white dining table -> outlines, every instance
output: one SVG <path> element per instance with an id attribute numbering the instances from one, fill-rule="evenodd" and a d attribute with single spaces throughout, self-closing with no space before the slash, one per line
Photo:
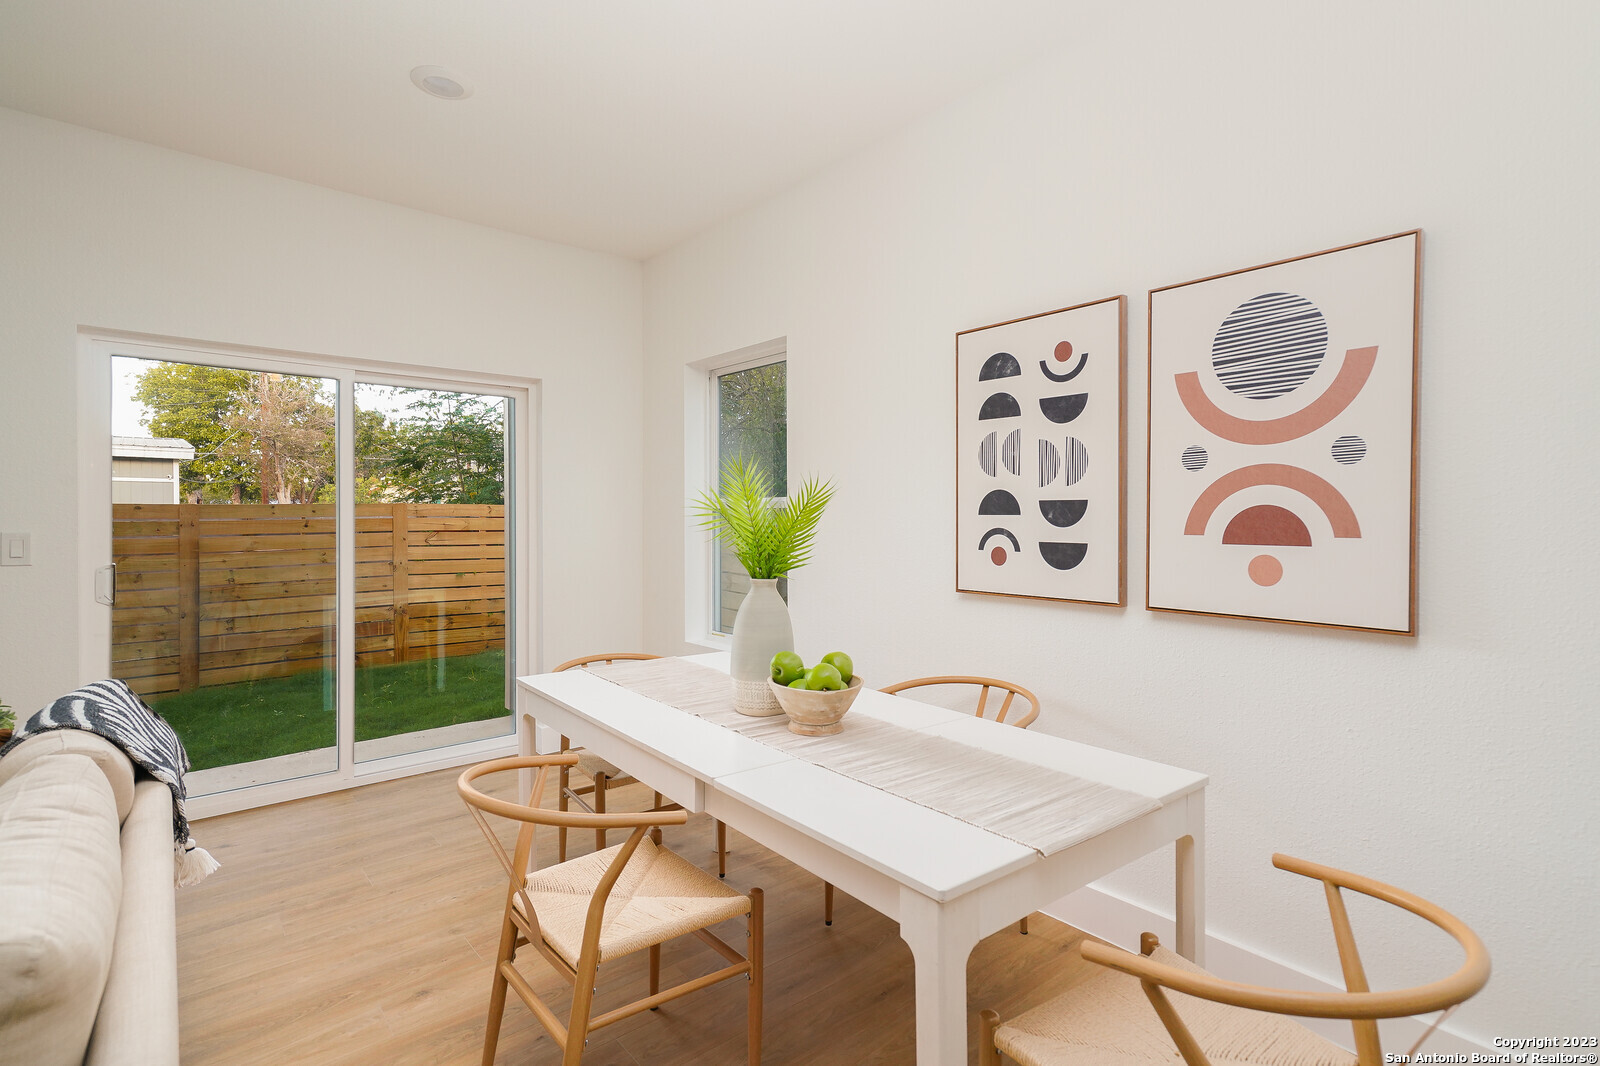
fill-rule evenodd
<path id="1" fill-rule="evenodd" d="M 1047 856 L 1018 842 L 829 770 L 578 669 L 517 678 L 517 731 L 523 754 L 557 751 L 561 735 L 601 756 L 693 813 L 705 812 L 895 920 L 914 958 L 918 1066 L 954 1066 L 967 1063 L 966 962 L 977 941 L 1126 864 L 1175 841 L 1176 950 L 1203 964 L 1205 775 L 863 688 L 847 717 L 871 717 L 1152 798 L 1159 807 Z M 686 659 L 727 672 L 728 654 L 711 653 Z"/>

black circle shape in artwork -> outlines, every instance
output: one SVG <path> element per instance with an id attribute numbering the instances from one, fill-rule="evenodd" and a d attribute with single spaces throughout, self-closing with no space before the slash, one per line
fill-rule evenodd
<path id="1" fill-rule="evenodd" d="M 1020 417 L 1021 413 L 1020 403 L 1009 393 L 1000 392 L 992 395 L 985 400 L 978 415 L 979 420 L 1012 417 Z"/>
<path id="2" fill-rule="evenodd" d="M 978 515 L 1021 515 L 1021 509 L 1016 497 L 1011 493 L 1002 489 L 995 489 L 985 495 L 978 508 Z"/>
<path id="3" fill-rule="evenodd" d="M 1261 294 L 1240 305 L 1224 319 L 1213 340 L 1212 365 L 1220 382 L 1232 393 L 1249 399 L 1270 399 L 1289 393 L 1312 377 L 1327 352 L 1328 328 L 1322 313 L 1307 299 L 1296 294 L 1276 292 Z"/>
<path id="4" fill-rule="evenodd" d="M 1198 471 L 1206 467 L 1209 457 L 1207 451 L 1203 447 L 1197 445 L 1186 448 L 1182 454 L 1181 463 L 1186 470 L 1193 471 Z"/>
<path id="5" fill-rule="evenodd" d="M 1367 444 L 1360 436 L 1347 435 L 1337 438 L 1331 448 L 1332 458 L 1337 462 L 1348 465 L 1359 462 L 1366 457 L 1367 449 Z"/>
<path id="6" fill-rule="evenodd" d="M 1020 376 L 1022 371 L 1018 360 L 1011 353 L 999 352 L 989 357 L 985 362 L 979 374 L 979 380 L 984 381 L 1002 378 Z"/>

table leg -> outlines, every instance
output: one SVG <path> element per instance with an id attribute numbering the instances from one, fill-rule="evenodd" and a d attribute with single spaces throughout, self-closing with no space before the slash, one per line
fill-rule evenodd
<path id="1" fill-rule="evenodd" d="M 535 754 L 535 718 L 523 709 L 526 697 L 519 687 L 516 699 L 516 722 L 517 752 L 519 756 L 531 756 Z M 518 796 L 519 802 L 527 798 L 533 786 L 534 770 L 523 769 L 518 771 Z"/>
<path id="2" fill-rule="evenodd" d="M 517 749 L 518 756 L 528 756 L 553 753 L 561 749 L 554 741 L 546 740 L 547 750 L 541 752 L 539 745 L 539 726 L 534 711 L 543 702 L 519 686 L 515 698 L 515 714 Z M 518 795 L 519 801 L 526 798 L 532 787 L 535 772 L 531 770 L 519 770 Z M 553 729 L 546 727 L 546 734 L 553 734 Z"/>
<path id="3" fill-rule="evenodd" d="M 965 973 L 968 958 L 979 939 L 975 910 L 966 899 L 942 905 L 912 890 L 901 888 L 900 934 L 912 949 L 914 960 L 916 1016 L 916 1061 L 919 1066 L 965 1066 L 967 1059 L 967 1012 Z"/>
<path id="4" fill-rule="evenodd" d="M 1205 922 L 1204 889 L 1204 794 L 1195 793 L 1186 798 L 1189 814 L 1187 820 L 1188 834 L 1176 840 L 1175 874 L 1176 894 L 1175 907 L 1177 952 L 1199 965 L 1204 965 Z"/>

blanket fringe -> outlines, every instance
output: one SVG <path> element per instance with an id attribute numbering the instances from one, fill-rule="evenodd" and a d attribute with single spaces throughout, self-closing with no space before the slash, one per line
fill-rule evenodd
<path id="1" fill-rule="evenodd" d="M 204 849 L 199 848 L 191 836 L 186 844 L 178 845 L 176 849 L 175 880 L 177 887 L 188 887 L 199 883 L 222 865 Z"/>

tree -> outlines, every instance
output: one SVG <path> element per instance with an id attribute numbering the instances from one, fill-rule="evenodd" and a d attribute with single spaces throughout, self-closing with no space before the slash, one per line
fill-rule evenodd
<path id="1" fill-rule="evenodd" d="M 778 362 L 718 376 L 718 396 L 719 466 L 739 457 L 754 462 L 769 474 L 774 496 L 787 496 L 786 387 L 786 363 Z"/>
<path id="2" fill-rule="evenodd" d="M 355 432 L 354 453 L 355 470 L 354 475 L 356 503 L 396 502 L 397 498 L 387 479 L 387 471 L 392 458 L 396 434 L 393 425 L 382 411 L 360 406 L 361 394 L 357 391 L 357 404 L 354 409 Z"/>
<path id="3" fill-rule="evenodd" d="M 140 375 L 132 397 L 152 411 L 145 425 L 154 436 L 183 438 L 196 448 L 196 456 L 179 468 L 183 496 L 211 502 L 310 502 L 334 479 L 333 407 L 322 394 L 322 380 L 181 363 L 154 363 Z"/>
<path id="4" fill-rule="evenodd" d="M 408 416 L 390 423 L 389 458 L 383 469 L 383 481 L 399 502 L 504 504 L 505 438 L 505 399 L 463 393 L 407 390 L 417 397 L 407 406 Z"/>
<path id="5" fill-rule="evenodd" d="M 154 363 L 139 376 L 132 398 L 152 411 L 145 424 L 152 436 L 184 439 L 195 448 L 195 457 L 180 466 L 180 488 L 186 499 L 197 493 L 205 500 L 242 502 L 247 498 L 260 499 L 256 477 L 250 462 L 232 450 L 222 450 L 233 432 L 226 424 L 227 417 L 242 406 L 256 376 L 247 371 L 177 363 Z"/>
<path id="6" fill-rule="evenodd" d="M 265 503 L 305 503 L 315 501 L 324 487 L 332 485 L 335 469 L 333 451 L 335 413 L 332 404 L 321 395 L 322 379 L 262 373 L 253 374 L 252 388 L 223 420 L 231 432 L 219 451 L 256 465 L 258 496 Z"/>
<path id="7" fill-rule="evenodd" d="M 196 447 L 196 456 L 179 471 L 184 496 L 211 502 L 332 503 L 336 464 L 335 409 L 322 379 L 176 363 L 153 363 L 139 377 L 133 397 L 152 411 L 145 423 L 152 435 L 182 438 Z M 357 502 L 504 503 L 506 400 L 472 394 L 366 386 L 393 395 L 414 397 L 398 419 L 363 403 L 359 387 L 355 412 L 355 490 Z"/>

